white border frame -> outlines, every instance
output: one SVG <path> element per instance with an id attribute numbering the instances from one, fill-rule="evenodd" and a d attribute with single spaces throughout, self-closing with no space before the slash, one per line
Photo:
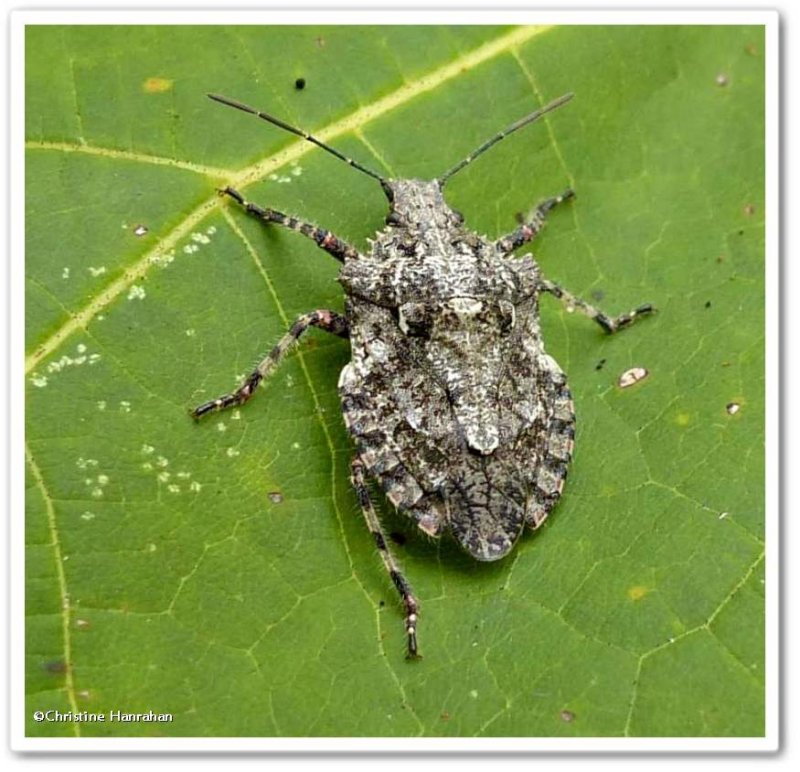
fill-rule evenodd
<path id="1" fill-rule="evenodd" d="M 24 27 L 39 24 L 161 24 L 165 25 L 266 24 L 454 24 L 632 24 L 765 25 L 766 101 L 765 249 L 766 253 L 766 477 L 766 736 L 761 738 L 319 738 L 31 738 L 25 736 L 24 705 L 24 414 L 18 409 L 9 412 L 10 448 L 11 657 L 10 662 L 11 749 L 18 751 L 85 752 L 89 751 L 236 752 L 248 751 L 345 752 L 361 751 L 382 752 L 615 752 L 710 752 L 773 751 L 779 749 L 778 680 L 779 546 L 779 247 L 779 17 L 777 11 L 555 11 L 428 9 L 418 7 L 413 10 L 341 10 L 317 9 L 248 11 L 168 10 L 13 11 L 10 18 L 10 192 L 11 213 L 10 230 L 10 311 L 11 405 L 24 405 L 24 262 L 14 257 L 24 254 L 24 157 Z"/>

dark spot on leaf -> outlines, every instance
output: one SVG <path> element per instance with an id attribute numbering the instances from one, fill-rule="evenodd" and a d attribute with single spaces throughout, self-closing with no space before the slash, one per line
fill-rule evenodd
<path id="1" fill-rule="evenodd" d="M 604 359 L 599 360 L 594 369 L 598 371 L 602 369 L 606 362 L 606 358 L 602 358 Z"/>
<path id="2" fill-rule="evenodd" d="M 739 237 L 740 236 L 744 235 L 744 230 L 739 230 L 738 233 Z"/>
<path id="3" fill-rule="evenodd" d="M 320 36 L 321 37 L 317 37 L 315 41 L 317 46 L 321 48 L 325 47 L 326 43 L 325 39 L 324 38 Z"/>
<path id="4" fill-rule="evenodd" d="M 709 300 L 707 301 L 706 302 L 704 307 L 707 309 L 710 308 L 712 304 L 710 300 Z"/>
<path id="5" fill-rule="evenodd" d="M 450 717 L 450 713 L 447 711 L 443 711 L 440 715 L 441 720 L 445 721 L 449 721 Z"/>
<path id="6" fill-rule="evenodd" d="M 596 289 L 591 291 L 591 296 L 594 300 L 601 301 L 605 296 L 605 292 L 600 289 Z"/>
<path id="7" fill-rule="evenodd" d="M 296 90 L 302 90 L 306 87 L 306 82 L 305 78 L 300 77 L 302 78 L 297 78 L 295 81 L 294 86 Z"/>
<path id="8" fill-rule="evenodd" d="M 752 216 L 755 212 L 755 206 L 749 203 L 744 206 L 743 210 L 743 214 L 746 216 Z"/>
<path id="9" fill-rule="evenodd" d="M 380 600 L 379 602 L 379 606 L 382 607 L 386 606 L 385 605 L 385 601 L 384 600 Z"/>
<path id="10" fill-rule="evenodd" d="M 752 56 L 756 56 L 758 54 L 758 50 L 755 44 L 751 43 L 745 47 L 745 51 L 748 55 Z"/>
<path id="11" fill-rule="evenodd" d="M 43 663 L 42 667 L 47 672 L 53 674 L 63 674 L 67 672 L 67 665 L 65 661 L 61 660 L 54 660 Z"/>
<path id="12" fill-rule="evenodd" d="M 407 542 L 407 538 L 405 534 L 398 532 L 394 531 L 389 534 L 391 540 L 397 545 L 402 546 Z"/>
<path id="13" fill-rule="evenodd" d="M 284 499 L 283 494 L 279 491 L 272 491 L 268 493 L 268 497 L 272 503 L 278 504 L 282 503 Z"/>

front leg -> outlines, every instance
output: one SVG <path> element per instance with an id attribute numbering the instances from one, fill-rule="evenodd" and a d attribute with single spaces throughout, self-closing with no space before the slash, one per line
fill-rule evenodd
<path id="1" fill-rule="evenodd" d="M 321 248 L 326 251 L 339 261 L 343 262 L 347 259 L 355 259 L 360 255 L 355 248 L 341 240 L 328 230 L 319 227 L 302 221 L 271 208 L 263 208 L 247 200 L 236 190 L 230 187 L 226 187 L 219 192 L 231 197 L 244 207 L 247 213 L 256 217 L 265 222 L 278 224 L 303 234 L 314 241 Z"/>
<path id="2" fill-rule="evenodd" d="M 311 325 L 343 338 L 349 339 L 349 325 L 345 317 L 333 311 L 321 309 L 302 315 L 262 361 L 237 390 L 200 405 L 191 411 L 191 416 L 196 419 L 206 414 L 244 403 L 252 397 L 258 385 L 279 363 L 291 347 Z"/>
<path id="3" fill-rule="evenodd" d="M 533 239 L 543 229 L 548 212 L 562 202 L 572 199 L 575 195 L 574 191 L 569 189 L 560 195 L 546 200 L 538 205 L 531 216 L 529 221 L 522 223 L 515 231 L 495 241 L 495 249 L 501 254 L 505 255 Z"/>

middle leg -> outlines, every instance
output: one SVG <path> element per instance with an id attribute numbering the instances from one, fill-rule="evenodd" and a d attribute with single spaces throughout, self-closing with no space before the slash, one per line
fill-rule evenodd
<path id="1" fill-rule="evenodd" d="M 190 412 L 193 418 L 199 418 L 206 414 L 244 403 L 252 397 L 259 383 L 274 369 L 290 348 L 310 326 L 314 326 L 343 338 L 349 338 L 349 325 L 345 317 L 333 311 L 321 309 L 302 315 L 260 363 L 237 390 L 200 405 Z"/>

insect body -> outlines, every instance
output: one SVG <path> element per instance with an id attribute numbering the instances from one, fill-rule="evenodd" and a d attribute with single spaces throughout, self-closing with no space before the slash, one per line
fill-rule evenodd
<path id="1" fill-rule="evenodd" d="M 210 95 L 212 99 L 257 116 L 315 144 L 379 181 L 391 205 L 386 228 L 376 236 L 370 254 L 363 254 L 324 229 L 249 202 L 234 188 L 221 190 L 257 218 L 301 232 L 344 264 L 338 277 L 346 293 L 346 315 L 323 309 L 303 315 L 236 391 L 199 406 L 191 414 L 196 417 L 245 402 L 309 325 L 351 340 L 352 359 L 341 372 L 339 390 L 345 422 L 358 448 L 351 468 L 352 480 L 364 517 L 404 605 L 408 656 L 417 657 L 418 601 L 393 558 L 370 498 L 367 477 L 377 480 L 392 503 L 432 538 L 449 531 L 467 552 L 480 561 L 495 561 L 509 553 L 525 528 L 538 529 L 560 497 L 573 447 L 575 412 L 565 376 L 556 361 L 545 353 L 539 325 L 538 297 L 546 291 L 595 320 L 608 334 L 618 331 L 653 310 L 649 303 L 613 319 L 545 278 L 532 257 L 512 258 L 511 252 L 531 240 L 542 228 L 549 210 L 574 196 L 571 190 L 541 203 L 515 231 L 494 241 L 466 229 L 461 215 L 448 207 L 442 194 L 446 181 L 497 142 L 572 98 L 569 93 L 511 125 L 435 180 L 388 179 L 350 159 L 315 138 L 271 116 L 224 97 Z"/>

